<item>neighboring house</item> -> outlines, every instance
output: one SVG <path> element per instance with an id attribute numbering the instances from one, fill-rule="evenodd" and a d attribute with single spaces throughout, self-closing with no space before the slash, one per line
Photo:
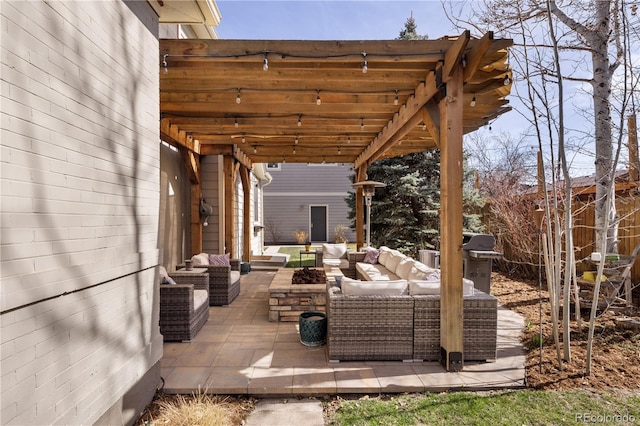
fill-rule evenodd
<path id="1" fill-rule="evenodd" d="M 171 268 L 190 255 L 192 189 L 179 151 L 160 141 L 159 50 L 160 22 L 172 22 L 162 29 L 162 37 L 214 37 L 219 14 L 213 1 L 144 1 L 2 1 L 0 7 L 2 23 L 1 166 L 2 190 L 0 240 L 1 259 L 0 342 L 1 366 L 0 423 L 4 425 L 79 424 L 132 424 L 161 385 L 160 366 L 164 343 L 158 327 L 158 264 Z M 213 204 L 222 205 L 220 157 L 212 156 L 202 158 L 203 196 Z M 251 176 L 253 217 L 258 224 L 262 221 L 261 188 L 270 180 L 263 167 L 256 165 Z M 220 210 L 215 211 L 205 232 L 205 251 L 225 250 L 218 235 Z M 251 246 L 261 251 L 261 229 L 258 225 Z M 236 194 L 238 215 L 248 205 Z"/>
<path id="2" fill-rule="evenodd" d="M 346 232 L 346 238 L 351 242 L 355 242 L 355 234 L 351 228 L 351 221 L 348 217 L 349 209 L 346 200 L 349 192 L 353 192 L 350 176 L 353 172 L 349 165 L 332 163 L 322 164 L 290 163 L 271 163 L 266 166 L 273 179 L 272 183 L 264 189 L 264 210 L 265 242 L 268 244 L 295 243 L 295 230 L 302 230 L 308 232 L 310 241 L 315 243 L 322 242 L 334 242 L 336 227 L 343 226 Z"/>

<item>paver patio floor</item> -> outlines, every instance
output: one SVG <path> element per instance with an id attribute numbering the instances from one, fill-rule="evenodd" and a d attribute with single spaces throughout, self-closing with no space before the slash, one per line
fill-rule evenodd
<path id="1" fill-rule="evenodd" d="M 463 371 L 449 373 L 436 362 L 328 362 L 326 346 L 308 347 L 301 344 L 297 322 L 268 322 L 268 287 L 275 272 L 253 271 L 242 277 L 242 292 L 230 306 L 210 307 L 210 319 L 191 342 L 165 343 L 161 362 L 165 393 L 191 393 L 200 390 L 215 394 L 242 394 L 268 396 L 435 391 L 512 389 L 525 387 L 525 357 L 519 336 L 525 321 L 519 315 L 504 308 L 498 308 L 498 354 L 496 362 L 480 363 L 465 363 Z"/>

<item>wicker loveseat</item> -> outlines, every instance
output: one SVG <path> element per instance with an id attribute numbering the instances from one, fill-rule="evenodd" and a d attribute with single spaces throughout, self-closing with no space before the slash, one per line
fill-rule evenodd
<path id="1" fill-rule="evenodd" d="M 209 275 L 209 304 L 212 306 L 230 305 L 240 293 L 241 283 L 241 272 L 240 274 L 241 263 L 241 259 L 232 259 L 226 258 L 229 264 L 225 265 L 214 265 L 210 263 L 211 256 L 224 256 L 222 255 L 210 255 L 205 253 L 201 253 L 192 257 L 193 268 L 206 268 Z M 178 269 L 184 267 L 184 265 L 178 265 Z"/>
<path id="2" fill-rule="evenodd" d="M 161 267 L 160 278 L 160 306 L 159 319 L 160 331 L 165 341 L 183 341 L 193 339 L 209 318 L 209 276 L 206 272 L 192 273 L 187 274 L 178 272 L 167 275 Z"/>

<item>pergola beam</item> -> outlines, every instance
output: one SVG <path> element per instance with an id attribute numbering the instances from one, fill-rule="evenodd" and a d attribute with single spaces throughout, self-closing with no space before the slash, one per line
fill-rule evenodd
<path id="1" fill-rule="evenodd" d="M 397 137 L 391 144 L 399 141 L 402 136 L 399 139 L 396 134 L 402 129 L 407 130 L 406 124 L 416 116 L 422 107 L 437 93 L 438 89 L 436 85 L 436 77 L 434 72 L 430 72 L 426 78 L 425 82 L 420 84 L 415 90 L 415 95 L 411 96 L 404 107 L 395 115 L 392 120 L 354 162 L 354 168 L 358 169 L 364 165 L 373 162 L 372 158 L 377 158 L 381 156 L 383 151 L 389 147 L 387 144 L 395 135 Z"/>

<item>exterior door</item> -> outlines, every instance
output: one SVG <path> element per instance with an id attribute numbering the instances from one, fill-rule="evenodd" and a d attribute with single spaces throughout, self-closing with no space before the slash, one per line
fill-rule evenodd
<path id="1" fill-rule="evenodd" d="M 328 220 L 327 216 L 328 210 L 327 206 L 310 206 L 310 238 L 312 242 L 327 242 L 327 228 Z"/>

